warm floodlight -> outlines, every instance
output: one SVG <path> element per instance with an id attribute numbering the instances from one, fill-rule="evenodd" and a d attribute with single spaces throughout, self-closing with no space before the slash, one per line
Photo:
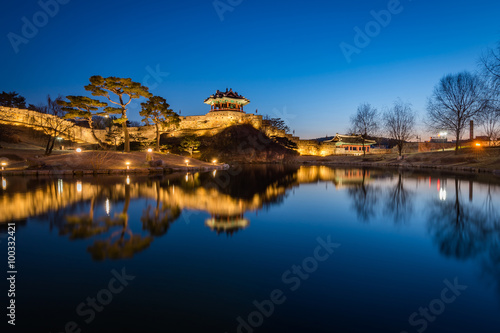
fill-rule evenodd
<path id="1" fill-rule="evenodd" d="M 1 169 L 4 170 L 6 165 L 8 164 L 6 162 L 2 162 L 1 165 Z"/>
<path id="2" fill-rule="evenodd" d="M 76 151 L 77 153 L 81 153 L 82 151 L 82 149 L 81 148 L 77 148 Z"/>
<path id="3" fill-rule="evenodd" d="M 153 151 L 152 148 L 148 148 L 147 151 L 149 153 L 151 153 Z"/>
<path id="4" fill-rule="evenodd" d="M 217 160 L 215 159 L 211 162 L 215 165 L 217 162 Z"/>
<path id="5" fill-rule="evenodd" d="M 185 161 L 187 167 L 189 164 L 189 160 L 187 159 Z"/>
<path id="6" fill-rule="evenodd" d="M 477 146 L 475 147 L 480 147 L 482 145 L 479 143 L 474 144 Z"/>
<path id="7" fill-rule="evenodd" d="M 127 170 L 131 169 L 130 168 L 130 162 L 126 162 L 126 164 L 125 162 Z"/>

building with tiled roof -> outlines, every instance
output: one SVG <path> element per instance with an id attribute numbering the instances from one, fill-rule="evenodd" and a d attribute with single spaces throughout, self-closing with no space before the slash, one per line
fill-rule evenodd
<path id="1" fill-rule="evenodd" d="M 230 111 L 243 112 L 243 107 L 251 102 L 246 98 L 233 91 L 232 89 L 226 89 L 226 92 L 220 92 L 219 90 L 204 101 L 205 104 L 211 105 L 211 112 L 226 111 Z"/>

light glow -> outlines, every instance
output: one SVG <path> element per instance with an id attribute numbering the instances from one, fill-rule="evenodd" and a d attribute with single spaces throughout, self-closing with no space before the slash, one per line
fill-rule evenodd
<path id="1" fill-rule="evenodd" d="M 5 178 L 3 176 L 2 179 L 2 189 L 5 190 L 7 189 L 7 182 Z"/>
<path id="2" fill-rule="evenodd" d="M 82 151 L 82 149 L 81 148 L 77 148 L 76 151 L 77 153 L 81 153 Z"/>
<path id="3" fill-rule="evenodd" d="M 445 201 L 447 197 L 447 193 L 445 189 L 441 188 L 439 192 L 439 198 L 441 201 Z"/>
<path id="4" fill-rule="evenodd" d="M 77 181 L 76 186 L 77 192 L 81 193 L 82 191 L 82 183 L 81 181 Z"/>
<path id="5" fill-rule="evenodd" d="M 110 214 L 110 203 L 109 198 L 107 198 L 105 203 L 105 207 L 106 213 L 109 217 Z"/>

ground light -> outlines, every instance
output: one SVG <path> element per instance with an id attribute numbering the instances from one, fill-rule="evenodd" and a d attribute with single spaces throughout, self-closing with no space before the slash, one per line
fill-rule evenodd
<path id="1" fill-rule="evenodd" d="M 82 149 L 81 148 L 77 148 L 76 151 L 77 153 L 81 153 L 82 151 Z"/>
<path id="2" fill-rule="evenodd" d="M 6 162 L 2 162 L 1 165 L 1 170 L 5 170 L 5 168 L 7 164 Z"/>
<path id="3" fill-rule="evenodd" d="M 189 161 L 187 158 L 185 161 L 187 168 L 189 165 Z"/>
<path id="4" fill-rule="evenodd" d="M 214 166 L 217 162 L 217 161 L 215 158 L 212 162 Z"/>
<path id="5" fill-rule="evenodd" d="M 151 153 L 153 151 L 152 148 L 148 148 L 147 151 L 149 153 Z"/>
<path id="6" fill-rule="evenodd" d="M 479 153 L 481 146 L 481 144 L 480 143 L 476 143 L 475 145 L 476 149 L 476 159 L 480 158 L 479 157 Z"/>
<path id="7" fill-rule="evenodd" d="M 130 162 L 126 162 L 125 165 L 126 163 L 126 169 L 129 170 L 130 168 Z"/>

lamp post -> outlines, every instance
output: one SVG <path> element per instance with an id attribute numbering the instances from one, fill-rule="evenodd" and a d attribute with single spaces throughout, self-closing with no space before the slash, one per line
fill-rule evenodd
<path id="1" fill-rule="evenodd" d="M 477 143 L 475 144 L 476 150 L 476 159 L 480 158 L 479 157 L 479 151 L 481 147 L 481 143 Z"/>
<path id="2" fill-rule="evenodd" d="M 187 168 L 189 165 L 189 161 L 187 158 L 185 161 Z"/>
<path id="3" fill-rule="evenodd" d="M 130 162 L 126 162 L 125 165 L 126 163 L 126 169 L 129 170 L 130 168 Z"/>
<path id="4" fill-rule="evenodd" d="M 5 168 L 7 164 L 6 162 L 2 162 L 1 165 L 1 169 L 2 171 L 6 169 Z"/>
<path id="5" fill-rule="evenodd" d="M 212 162 L 214 166 L 215 164 L 216 166 L 217 161 L 215 158 Z"/>
<path id="6" fill-rule="evenodd" d="M 442 139 L 444 137 L 443 141 L 444 140 L 446 140 L 442 142 L 442 149 L 444 152 L 444 147 L 445 147 L 444 143 L 447 142 L 447 135 L 448 133 L 444 131 L 442 132 L 440 132 L 439 135 Z"/>

